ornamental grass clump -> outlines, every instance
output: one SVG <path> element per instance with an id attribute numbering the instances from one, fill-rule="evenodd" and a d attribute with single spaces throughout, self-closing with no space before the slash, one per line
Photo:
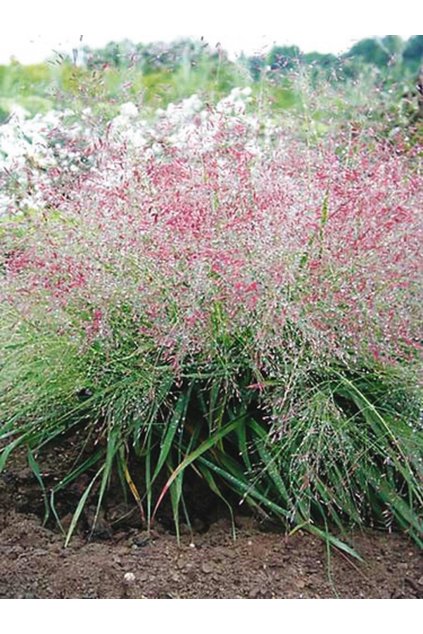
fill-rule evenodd
<path id="1" fill-rule="evenodd" d="M 366 145 L 341 137 L 308 145 L 280 132 L 272 147 L 263 145 L 259 129 L 248 128 L 237 114 L 210 112 L 192 124 L 183 144 L 172 145 L 162 128 L 154 147 L 136 146 L 107 133 L 84 150 L 90 159 L 83 169 L 69 172 L 56 165 L 45 169 L 36 189 L 41 205 L 2 217 L 1 331 L 0 336 L 1 468 L 13 450 L 25 446 L 38 478 L 42 480 L 42 448 L 76 429 L 93 447 L 51 491 L 51 497 L 85 470 L 90 477 L 75 512 L 68 539 L 88 497 L 95 491 L 99 510 L 115 468 L 134 496 L 145 523 L 150 527 L 164 498 L 170 496 L 177 531 L 182 510 L 189 517 L 189 500 L 184 497 L 184 480 L 189 472 L 201 479 L 232 509 L 234 497 L 259 513 L 281 520 L 288 530 L 302 526 L 348 549 L 337 537 L 353 524 L 403 529 L 421 544 L 423 442 L 418 374 L 421 343 L 419 277 L 422 269 L 421 178 L 412 154 L 401 155 L 375 139 Z"/>

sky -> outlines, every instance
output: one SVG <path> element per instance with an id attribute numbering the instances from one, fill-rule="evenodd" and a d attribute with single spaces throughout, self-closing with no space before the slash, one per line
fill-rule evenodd
<path id="1" fill-rule="evenodd" d="M 183 37 L 202 38 L 213 47 L 218 43 L 233 56 L 242 51 L 248 54 L 265 52 L 274 44 L 284 45 L 297 44 L 305 52 L 312 51 L 342 53 L 356 41 L 363 38 L 395 33 L 406 39 L 418 23 L 423 14 L 414 0 L 403 0 L 389 3 L 384 0 L 253 0 L 118 0 L 109 4 L 104 0 L 9 0 L 3 9 L 0 30 L 0 63 L 7 63 L 12 56 L 24 63 L 41 61 L 59 51 L 69 51 L 83 44 L 96 47 L 127 38 L 135 42 L 170 41 Z"/>

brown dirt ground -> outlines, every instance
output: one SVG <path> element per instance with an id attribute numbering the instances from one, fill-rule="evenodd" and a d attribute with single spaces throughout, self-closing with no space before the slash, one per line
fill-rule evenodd
<path id="1" fill-rule="evenodd" d="M 143 529 L 134 507 L 120 503 L 109 503 L 93 535 L 89 537 L 93 507 L 88 506 L 80 526 L 68 547 L 64 549 L 64 539 L 53 523 L 42 526 L 43 503 L 39 488 L 30 471 L 18 465 L 3 472 L 0 479 L 0 598 L 165 598 L 252 598 L 256 599 L 313 598 L 423 598 L 423 553 L 404 535 L 368 531 L 351 534 L 349 542 L 364 558 L 363 564 L 332 548 L 329 558 L 325 542 L 301 530 L 289 537 L 268 530 L 255 518 L 239 515 L 236 520 L 236 540 L 232 537 L 231 522 L 215 509 L 194 517 L 192 534 L 186 526 L 179 545 L 165 517 L 148 535 Z M 69 504 L 57 501 L 64 526 L 70 522 L 69 506 L 76 507 L 71 487 L 67 494 Z"/>

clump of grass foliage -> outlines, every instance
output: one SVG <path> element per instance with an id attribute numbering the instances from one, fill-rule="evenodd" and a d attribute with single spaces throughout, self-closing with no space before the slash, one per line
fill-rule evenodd
<path id="1" fill-rule="evenodd" d="M 71 536 L 85 503 L 95 491 L 99 510 L 115 470 L 132 493 L 148 528 L 152 525 L 165 495 L 170 497 L 176 529 L 190 506 L 184 495 L 184 480 L 190 471 L 233 511 L 234 496 L 257 512 L 276 518 L 290 531 L 302 527 L 351 552 L 345 541 L 351 525 L 402 529 L 421 545 L 423 449 L 419 371 L 421 305 L 419 301 L 421 180 L 413 153 L 398 154 L 386 143 L 342 134 L 310 144 L 280 130 L 269 140 L 241 114 L 209 110 L 195 115 L 181 137 L 161 123 L 154 133 L 156 145 L 133 146 L 109 134 L 80 143 L 85 159 L 81 170 L 52 164 L 37 171 L 32 160 L 30 184 L 43 199 L 39 206 L 10 207 L 1 220 L 2 257 L 0 323 L 0 471 L 16 448 L 27 447 L 30 465 L 42 483 L 42 449 L 77 430 L 91 450 L 50 492 L 53 503 L 55 494 L 86 471 L 90 478 L 77 506 L 67 539 Z"/>

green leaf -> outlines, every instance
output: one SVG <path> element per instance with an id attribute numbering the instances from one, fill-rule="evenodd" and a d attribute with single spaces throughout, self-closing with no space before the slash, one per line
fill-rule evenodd
<path id="1" fill-rule="evenodd" d="M 175 469 L 166 483 L 161 492 L 152 515 L 152 520 L 154 520 L 155 515 L 160 504 L 167 491 L 172 483 L 179 474 L 203 454 L 217 445 L 219 441 L 233 431 L 243 418 L 243 417 L 233 420 L 207 439 L 198 447 L 187 456 L 185 458 Z"/>
<path id="2" fill-rule="evenodd" d="M 44 525 L 46 523 L 50 514 L 50 509 L 48 501 L 46 489 L 44 483 L 39 466 L 32 451 L 30 447 L 28 447 L 28 463 L 38 482 L 42 491 L 44 504 L 45 508 L 45 512 L 43 522 Z"/>
<path id="3" fill-rule="evenodd" d="M 88 497 L 93 486 L 98 477 L 104 469 L 104 465 L 102 465 L 93 478 L 90 483 L 86 488 L 83 494 L 80 499 L 74 514 L 73 515 L 68 532 L 66 536 L 64 547 L 66 548 L 69 543 L 78 521 L 81 514 L 83 510 Z"/>
<path id="4" fill-rule="evenodd" d="M 184 420 L 190 400 L 192 389 L 192 383 L 186 394 L 181 394 L 175 406 L 173 415 L 169 424 L 166 429 L 161 445 L 159 457 L 151 480 L 151 484 L 155 481 L 167 459 L 170 450 L 173 444 L 174 438 L 179 425 Z"/>

